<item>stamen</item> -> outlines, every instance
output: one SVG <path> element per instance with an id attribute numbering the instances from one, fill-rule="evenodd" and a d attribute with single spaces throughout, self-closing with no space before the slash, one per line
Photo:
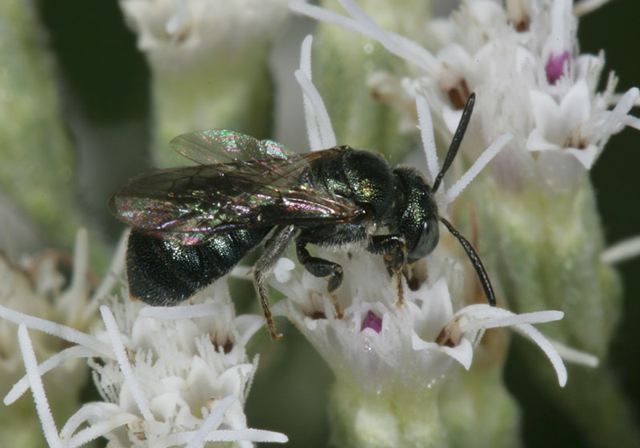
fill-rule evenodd
<path id="1" fill-rule="evenodd" d="M 233 430 L 219 430 L 215 431 L 206 438 L 206 441 L 211 442 L 222 442 L 245 441 L 261 443 L 288 443 L 288 437 L 284 434 L 271 431 L 248 428 L 247 429 Z"/>
<path id="2" fill-rule="evenodd" d="M 74 250 L 71 283 L 69 287 L 57 301 L 57 305 L 62 306 L 69 315 L 67 321 L 73 321 L 77 319 L 75 315 L 84 308 L 82 302 L 86 296 L 87 278 L 89 267 L 89 261 L 88 234 L 86 229 L 80 228 L 77 232 L 75 241 Z"/>
<path id="3" fill-rule="evenodd" d="M 433 123 L 429 106 L 425 98 L 420 95 L 416 95 L 416 104 L 420 133 L 423 147 L 426 157 L 429 174 L 432 182 L 435 180 L 439 171 L 439 164 L 433 129 Z"/>
<path id="4" fill-rule="evenodd" d="M 337 142 L 328 112 L 320 95 L 316 88 L 311 81 L 312 77 L 311 70 L 311 52 L 312 36 L 308 35 L 304 40 L 301 47 L 301 55 L 300 68 L 294 74 L 303 91 L 303 95 L 305 111 L 305 118 L 310 147 L 313 150 L 329 148 L 336 146 Z"/>
<path id="5" fill-rule="evenodd" d="M 612 0 L 580 0 L 575 3 L 573 9 L 573 13 L 578 17 L 580 17 L 590 13 L 598 9 L 611 1 Z"/>
<path id="6" fill-rule="evenodd" d="M 126 354 L 124 345 L 121 338 L 120 332 L 114 317 L 110 310 L 107 306 L 103 305 L 99 309 L 115 354 L 125 382 L 131 393 L 144 419 L 148 421 L 154 421 L 154 419 L 142 390 L 135 376 L 131 365 Z"/>
<path id="7" fill-rule="evenodd" d="M 18 330 L 18 340 L 28 378 L 30 385 L 38 416 L 40 420 L 44 435 L 50 448 L 62 448 L 63 444 L 59 437 L 58 433 L 44 389 L 41 378 L 38 371 L 37 362 L 31 341 L 25 323 L 20 323 Z"/>
<path id="8" fill-rule="evenodd" d="M 103 280 L 94 293 L 84 310 L 83 317 L 85 321 L 95 314 L 100 304 L 100 300 L 104 298 L 115 286 L 120 279 L 120 275 L 123 271 L 125 266 L 126 254 L 128 239 L 130 233 L 130 229 L 126 229 L 120 238 L 113 256 L 111 264 Z"/>
<path id="9" fill-rule="evenodd" d="M 82 429 L 69 440 L 67 448 L 75 448 L 80 447 L 88 443 L 112 432 L 117 428 L 130 424 L 139 419 L 132 414 L 122 413 L 111 417 L 107 420 L 101 421 Z"/>
<path id="10" fill-rule="evenodd" d="M 589 353 L 572 348 L 552 339 L 548 338 L 551 343 L 564 361 L 589 367 L 596 368 L 599 364 L 599 359 L 595 356 Z"/>
<path id="11" fill-rule="evenodd" d="M 503 134 L 496 139 L 476 160 L 473 164 L 460 178 L 446 193 L 447 205 L 453 202 L 475 178 L 484 168 L 506 145 L 514 137 L 510 134 Z"/>
<path id="12" fill-rule="evenodd" d="M 432 75 L 437 75 L 440 65 L 436 58 L 425 49 L 416 43 L 402 36 L 380 29 L 353 1 L 342 0 L 340 4 L 351 13 L 355 12 L 358 17 L 353 20 L 335 13 L 331 11 L 302 2 L 295 1 L 288 5 L 290 10 L 327 23 L 332 23 L 357 32 L 367 37 L 377 40 L 389 51 L 399 57 L 417 66 Z M 362 23 L 357 19 L 363 16 L 367 18 Z M 358 14 L 357 11 L 361 11 L 362 15 Z"/>
<path id="13" fill-rule="evenodd" d="M 26 328 L 35 329 L 60 338 L 72 343 L 84 346 L 105 357 L 111 358 L 113 354 L 108 346 L 94 337 L 70 327 L 50 321 L 22 313 L 0 305 L 0 318 L 19 324 L 25 324 Z"/>
<path id="14" fill-rule="evenodd" d="M 285 443 L 289 441 L 285 434 L 264 430 L 248 428 L 247 429 L 229 430 L 217 430 L 213 431 L 206 437 L 205 441 L 210 442 L 237 442 L 244 441 L 260 443 Z M 188 442 L 194 435 L 196 431 L 186 431 L 179 433 L 173 434 L 165 438 L 159 440 L 155 442 L 158 448 L 165 447 L 172 447 L 178 445 L 182 445 Z"/>
<path id="15" fill-rule="evenodd" d="M 51 370 L 60 365 L 64 362 L 71 359 L 86 358 L 96 356 L 95 352 L 83 346 L 74 346 L 63 350 L 50 357 L 38 366 L 38 374 L 42 376 Z M 8 406 L 20 398 L 29 388 L 29 381 L 26 375 L 15 383 L 11 389 L 3 399 L 4 404 Z"/>
<path id="16" fill-rule="evenodd" d="M 601 255 L 602 262 L 613 265 L 638 257 L 640 254 L 640 236 L 636 236 L 619 242 L 605 250 Z"/>
<path id="17" fill-rule="evenodd" d="M 236 397 L 234 395 L 230 395 L 219 401 L 215 407 L 205 419 L 200 427 L 186 446 L 186 448 L 196 448 L 203 445 L 207 435 L 219 427 L 223 420 L 224 415 L 232 404 L 236 401 Z"/>
<path id="18" fill-rule="evenodd" d="M 629 112 L 634 106 L 636 101 L 640 96 L 640 90 L 634 86 L 624 93 L 620 100 L 610 113 L 605 125 L 605 128 L 609 128 L 609 132 L 615 132 L 617 127 L 625 123 Z"/>
<path id="19" fill-rule="evenodd" d="M 562 319 L 565 314 L 559 311 L 546 311 L 527 313 L 518 315 L 506 310 L 497 308 L 482 304 L 468 306 L 459 311 L 455 316 L 463 316 L 467 318 L 460 321 L 460 329 L 466 333 L 473 331 L 482 331 L 489 328 L 510 326 L 515 331 L 528 338 L 540 348 L 550 361 L 557 375 L 560 386 L 564 387 L 567 380 L 567 371 L 562 359 L 551 342 L 530 323 L 545 323 Z"/>
<path id="20" fill-rule="evenodd" d="M 73 438 L 73 433 L 86 422 L 93 420 L 109 420 L 114 416 L 122 412 L 119 406 L 112 403 L 100 402 L 91 402 L 86 404 L 85 404 L 69 418 L 63 427 L 60 432 L 60 437 L 64 440 Z M 124 413 L 134 419 L 139 419 L 132 414 Z"/>
<path id="21" fill-rule="evenodd" d="M 557 376 L 559 384 L 562 388 L 566 385 L 567 379 L 567 370 L 559 354 L 551 343 L 536 328 L 528 324 L 523 325 L 517 325 L 513 327 L 515 331 L 528 338 L 540 348 L 552 364 Z"/>

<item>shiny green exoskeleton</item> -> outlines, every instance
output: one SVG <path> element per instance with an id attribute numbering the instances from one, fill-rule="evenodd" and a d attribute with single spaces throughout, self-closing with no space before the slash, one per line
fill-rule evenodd
<path id="1" fill-rule="evenodd" d="M 383 255 L 389 274 L 400 276 L 405 266 L 429 254 L 439 242 L 439 221 L 458 239 L 476 269 L 490 304 L 495 306 L 495 298 L 489 279 L 475 250 L 446 220 L 439 216 L 434 195 L 456 154 L 470 118 L 474 100 L 473 94 L 468 101 L 441 170 L 431 187 L 417 170 L 407 167 L 392 168 L 377 154 L 344 146 L 299 155 L 288 152 L 276 142 L 256 139 L 233 131 L 211 130 L 186 134 L 175 139 L 172 144 L 176 150 L 200 165 L 157 171 L 134 178 L 112 198 L 111 207 L 119 218 L 133 227 L 128 246 L 127 273 L 131 295 L 153 305 L 172 305 L 180 302 L 227 273 L 250 251 L 261 244 L 265 248 L 253 269 L 256 288 L 272 337 L 277 337 L 269 306 L 265 277 L 291 242 L 295 241 L 298 259 L 312 275 L 328 278 L 328 290 L 333 291 L 341 285 L 343 270 L 340 264 L 310 255 L 306 245 L 337 246 L 359 243 L 372 253 Z"/>

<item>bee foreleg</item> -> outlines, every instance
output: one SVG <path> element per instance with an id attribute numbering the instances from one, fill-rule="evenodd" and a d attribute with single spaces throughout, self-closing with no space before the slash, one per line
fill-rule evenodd
<path id="1" fill-rule="evenodd" d="M 389 235 L 372 235 L 366 248 L 369 252 L 383 255 L 383 259 L 390 275 L 395 277 L 397 282 L 398 296 L 397 301 L 400 306 L 403 302 L 404 298 L 404 292 L 402 280 L 402 272 L 407 262 L 407 251 L 404 239 L 398 235 L 391 234 Z"/>
<path id="2" fill-rule="evenodd" d="M 282 338 L 282 334 L 277 333 L 270 308 L 268 291 L 265 280 L 272 270 L 273 267 L 286 249 L 295 233 L 295 227 L 291 225 L 277 227 L 272 235 L 266 242 L 264 246 L 264 250 L 260 257 L 253 266 L 254 283 L 258 297 L 260 301 L 270 334 L 273 340 Z"/>

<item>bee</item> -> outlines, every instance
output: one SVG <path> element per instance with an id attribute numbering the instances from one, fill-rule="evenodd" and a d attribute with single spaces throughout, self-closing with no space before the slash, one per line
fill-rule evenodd
<path id="1" fill-rule="evenodd" d="M 277 142 L 258 139 L 230 130 L 208 130 L 184 134 L 173 139 L 170 144 L 177 152 L 197 163 L 193 166 L 157 170 L 133 178 L 111 199 L 110 208 L 119 219 L 133 228 L 128 240 L 127 257 L 127 276 L 131 296 L 153 305 L 175 305 L 226 274 L 248 253 L 260 245 L 264 249 L 253 267 L 254 283 L 272 339 L 282 337 L 276 331 L 269 305 L 266 277 L 290 243 L 294 240 L 298 260 L 312 275 L 328 279 L 328 291 L 333 292 L 341 285 L 344 270 L 340 264 L 310 254 L 307 245 L 340 247 L 358 242 L 370 253 L 381 255 L 390 274 L 399 276 L 407 266 L 431 253 L 439 241 L 439 223 L 443 224 L 461 244 L 476 271 L 490 305 L 495 306 L 495 297 L 490 280 L 477 253 L 472 246 L 438 211 L 434 196 L 457 153 L 472 113 L 475 97 L 472 93 L 467 102 L 440 172 L 431 186 L 417 169 L 404 166 L 393 168 L 380 156 L 368 151 L 341 146 L 304 154 L 293 153 Z"/>

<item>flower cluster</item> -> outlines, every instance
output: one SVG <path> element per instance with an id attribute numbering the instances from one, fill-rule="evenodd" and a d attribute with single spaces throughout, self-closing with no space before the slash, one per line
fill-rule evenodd
<path id="1" fill-rule="evenodd" d="M 287 438 L 282 434 L 248 428 L 243 409 L 257 365 L 257 357 L 252 363 L 248 361 L 245 347 L 249 339 L 263 324 L 263 317 L 251 315 L 235 316 L 225 281 L 219 282 L 210 290 L 191 300 L 189 305 L 170 308 L 143 307 L 141 303 L 125 299 L 126 287 L 118 294 L 104 298 L 113 287 L 124 258 L 123 243 L 116 257 L 112 272 L 98 290 L 93 305 L 104 302 L 99 308 L 104 328 L 89 334 L 61 324 L 38 318 L 4 307 L 0 308 L 0 316 L 19 325 L 18 338 L 27 374 L 14 385 L 3 401 L 10 405 L 30 388 L 32 392 L 45 437 L 50 447 L 75 447 L 83 445 L 99 437 L 108 438 L 110 447 L 166 447 L 179 445 L 198 447 L 207 442 L 236 442 L 241 446 L 252 446 L 252 442 L 286 442 Z M 104 401 L 86 403 L 69 418 L 59 431 L 56 426 L 42 381 L 43 375 L 73 360 L 87 358 L 93 371 L 94 382 Z M 39 364 L 27 328 L 42 331 L 72 344 Z"/>
<path id="2" fill-rule="evenodd" d="M 86 234 L 80 233 L 71 284 L 63 292 L 55 268 L 42 263 L 29 278 L 8 264 L 0 264 L 6 306 L 0 306 L 0 318 L 18 324 L 17 345 L 5 322 L 0 328 L 15 368 L 18 344 L 26 373 L 4 397 L 9 405 L 30 389 L 49 447 L 78 447 L 103 436 L 111 447 L 203 447 L 209 442 L 232 442 L 244 448 L 255 442 L 287 442 L 284 434 L 248 428 L 244 409 L 258 361 L 247 356 L 246 344 L 265 322 L 260 315 L 236 315 L 225 278 L 219 280 L 178 307 L 152 307 L 128 299 L 128 291 L 121 281 L 126 239 L 122 240 L 106 280 L 91 294 L 87 279 Z M 503 185 L 514 187 L 535 176 L 554 186 L 571 184 L 594 165 L 608 138 L 626 125 L 640 128 L 640 120 L 628 114 L 640 94 L 636 88 L 617 96 L 613 74 L 603 92 L 596 90 L 604 64 L 603 56 L 580 55 L 575 42 L 577 20 L 569 0 L 506 1 L 467 0 L 449 17 L 428 21 L 424 38 L 430 48 L 381 28 L 351 0 L 339 0 L 349 17 L 302 2 L 293 2 L 292 9 L 326 22 L 336 23 L 370 37 L 407 62 L 405 79 L 381 71 L 367 80 L 376 98 L 404 111 L 409 127 L 418 127 L 424 152 L 426 178 L 433 182 L 441 171 L 434 130 L 448 142 L 460 123 L 461 111 L 472 91 L 478 94 L 478 105 L 464 145 L 466 170 L 458 180 L 433 192 L 440 217 L 448 217 L 461 194 L 490 162 L 493 175 Z M 344 281 L 336 291 L 328 292 L 327 283 L 284 256 L 276 264 L 269 284 L 286 297 L 274 307 L 274 313 L 288 318 L 327 362 L 336 375 L 334 413 L 345 418 L 333 430 L 353 433 L 335 436 L 337 441 L 351 440 L 350 446 L 370 446 L 372 439 L 381 446 L 425 446 L 447 438 L 436 409 L 442 385 L 491 348 L 482 343 L 485 331 L 506 326 L 534 342 L 549 359 L 562 388 L 568 376 L 563 359 L 596 366 L 597 359 L 546 338 L 533 325 L 564 319 L 563 311 L 538 311 L 518 314 L 479 302 L 469 261 L 445 234 L 434 251 L 402 272 L 390 276 L 382 258 L 355 247 L 316 248 L 318 254 L 344 266 Z M 194 61 L 219 50 L 227 52 L 250 47 L 286 15 L 283 0 L 241 2 L 225 9 L 217 1 L 122 0 L 121 5 L 151 60 L 169 69 L 183 85 L 181 60 Z M 52 396 L 49 384 L 42 382 L 71 364 L 83 366 L 86 359 L 102 401 L 83 404 L 59 430 L 48 399 Z M 294 74 L 302 90 L 309 147 L 316 151 L 338 145 L 326 105 L 311 79 L 312 37 L 302 43 L 300 67 Z M 44 313 L 21 305 L 33 296 L 55 297 Z M 512 243 L 518 231 L 530 238 L 533 220 L 522 219 L 527 225 L 509 228 Z M 498 287 L 499 305 L 514 299 L 502 296 L 510 285 L 504 273 Z M 385 428 L 372 436 L 378 421 L 393 421 L 396 433 Z M 384 415 L 359 427 L 362 415 Z M 49 351 L 51 335 L 63 341 Z M 49 334 L 33 340 L 30 329 Z M 512 263 L 520 275 L 524 257 Z M 473 385 L 480 395 L 492 387 Z M 247 276 L 246 268 L 235 268 L 235 275 Z M 507 394 L 500 379 L 494 380 L 501 392 Z M 519 417 L 512 411 L 505 426 Z M 196 67 L 196 76 L 209 76 Z M 575 11 L 588 7 L 581 1 Z M 540 280 L 532 275 L 530 285 Z"/>
<path id="3" fill-rule="evenodd" d="M 479 121 L 471 128 L 469 141 L 482 143 L 467 149 L 476 153 L 503 132 L 510 132 L 515 137 L 510 146 L 520 152 L 499 158 L 495 166 L 506 182 L 513 174 L 514 164 L 520 172 L 516 175 L 528 177 L 539 168 L 549 182 L 561 184 L 566 177 L 575 178 L 582 171 L 565 156 L 570 154 L 585 170 L 592 167 L 610 136 L 618 132 L 625 126 L 640 128 L 640 120 L 628 114 L 640 94 L 637 88 L 630 89 L 622 96 L 615 94 L 616 76 L 610 73 L 604 92 L 597 91 L 604 64 L 604 55 L 580 54 L 576 43 L 577 19 L 572 10 L 572 0 L 552 0 L 523 1 L 465 0 L 459 8 L 448 17 L 429 20 L 423 40 L 424 48 L 420 43 L 382 29 L 352 0 L 339 0 L 349 17 L 302 2 L 295 2 L 290 6 L 293 10 L 325 22 L 341 25 L 373 39 L 407 62 L 406 78 L 398 79 L 390 74 L 381 72 L 371 77 L 368 82 L 378 98 L 405 109 L 408 120 L 415 122 L 415 108 L 411 100 L 416 91 L 425 96 L 436 113 L 436 128 L 443 137 L 450 138 L 457 125 L 464 102 L 472 91 L 478 94 L 477 116 Z M 538 157 L 532 154 L 545 152 Z"/>

